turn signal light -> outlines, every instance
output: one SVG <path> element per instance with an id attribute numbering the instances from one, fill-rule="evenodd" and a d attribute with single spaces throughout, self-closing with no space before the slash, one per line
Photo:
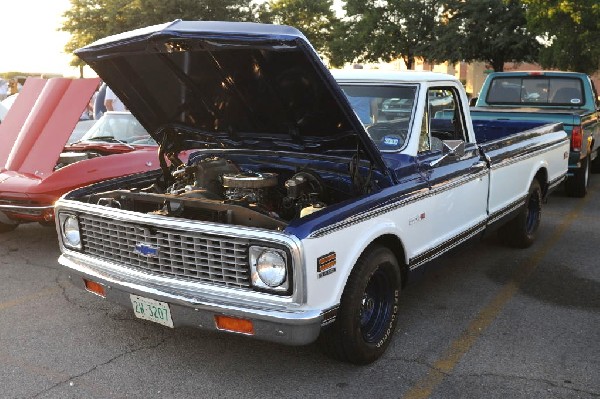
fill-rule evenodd
<path id="1" fill-rule="evenodd" d="M 254 330 L 252 321 L 245 319 L 237 318 L 226 316 L 221 315 L 217 315 L 213 318 L 215 318 L 216 327 L 220 330 L 222 330 L 250 335 L 254 335 Z"/>
<path id="2" fill-rule="evenodd" d="M 42 216 L 44 220 L 44 221 L 49 222 L 53 220 L 54 218 L 54 209 L 51 208 L 43 211 Z"/>
<path id="3" fill-rule="evenodd" d="M 105 287 L 103 285 L 93 281 L 84 279 L 85 286 L 87 291 L 94 293 L 104 298 L 106 297 L 105 291 Z"/>

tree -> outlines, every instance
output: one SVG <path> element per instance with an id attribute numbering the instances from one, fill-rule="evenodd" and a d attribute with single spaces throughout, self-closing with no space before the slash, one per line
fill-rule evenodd
<path id="1" fill-rule="evenodd" d="M 538 61 L 545 68 L 553 68 L 592 73 L 600 68 L 600 2 L 596 0 L 523 0 L 527 7 L 527 14 L 528 26 L 542 38 L 543 45 Z"/>
<path id="2" fill-rule="evenodd" d="M 346 12 L 346 18 L 334 27 L 334 39 L 331 44 L 332 52 L 332 64 L 340 65 L 344 62 L 387 61 L 402 58 L 409 69 L 413 69 L 415 57 L 424 55 L 423 45 L 433 39 L 432 33 L 435 25 L 435 17 L 438 12 L 438 0 L 347 0 L 344 8 Z"/>
<path id="3" fill-rule="evenodd" d="M 332 38 L 332 27 L 336 24 L 337 19 L 333 10 L 333 0 L 271 0 L 261 6 L 259 13 L 259 19 L 264 22 L 288 25 L 298 28 L 307 38 L 318 52 L 323 55 L 330 57 L 329 44 Z"/>
<path id="4" fill-rule="evenodd" d="M 103 37 L 146 26 L 172 21 L 176 19 L 193 20 L 226 20 L 237 21 L 252 20 L 254 16 L 251 0 L 71 0 L 71 8 L 63 15 L 65 19 L 60 29 L 70 33 L 71 37 L 65 47 L 66 51 L 70 53 L 77 49 Z M 75 56 L 70 65 L 81 67 L 84 63 Z"/>
<path id="5" fill-rule="evenodd" d="M 481 61 L 489 63 L 495 71 L 503 71 L 505 62 L 515 62 L 534 61 L 539 48 L 539 44 L 535 37 L 527 28 L 524 6 L 517 0 L 480 0 L 476 1 L 446 0 L 438 20 L 435 33 L 436 39 L 427 45 L 428 59 L 432 61 L 449 61 L 453 62 L 464 61 L 468 62 Z"/>

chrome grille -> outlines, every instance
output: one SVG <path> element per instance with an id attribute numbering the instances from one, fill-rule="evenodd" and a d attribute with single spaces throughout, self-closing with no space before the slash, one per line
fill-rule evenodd
<path id="1" fill-rule="evenodd" d="M 80 225 L 84 252 L 108 260 L 127 265 L 131 267 L 185 280 L 210 282 L 221 285 L 237 287 L 250 287 L 248 260 L 247 256 L 248 240 L 214 235 L 197 232 L 189 232 L 151 226 L 143 226 L 88 214 L 80 216 Z M 135 250 L 136 245 L 142 245 L 151 253 L 147 256 Z"/>

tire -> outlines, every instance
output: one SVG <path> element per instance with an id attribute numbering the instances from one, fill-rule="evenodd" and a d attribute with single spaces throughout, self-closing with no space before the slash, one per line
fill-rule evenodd
<path id="1" fill-rule="evenodd" d="M 582 162 L 581 168 L 572 176 L 567 179 L 565 183 L 566 192 L 568 196 L 573 197 L 582 198 L 586 196 L 588 187 L 589 178 L 590 170 L 590 166 L 589 157 L 586 157 Z"/>
<path id="2" fill-rule="evenodd" d="M 335 321 L 333 325 L 323 330 L 319 338 L 319 344 L 324 353 L 336 359 L 350 363 L 362 365 L 371 363 L 379 358 L 385 351 L 391 340 L 398 321 L 398 307 L 401 284 L 401 274 L 397 259 L 391 251 L 384 247 L 377 245 L 369 248 L 361 255 L 349 277 L 341 299 L 340 307 Z"/>
<path id="3" fill-rule="evenodd" d="M 600 173 L 600 150 L 598 150 L 599 152 L 593 162 L 591 162 L 591 164 L 590 171 L 593 173 Z"/>
<path id="4" fill-rule="evenodd" d="M 4 233 L 12 231 L 18 227 L 18 224 L 8 224 L 0 222 L 0 233 Z"/>
<path id="5" fill-rule="evenodd" d="M 530 247 L 534 243 L 541 220 L 541 213 L 543 198 L 541 187 L 538 180 L 534 179 L 530 185 L 525 205 L 516 217 L 500 228 L 498 232 L 502 241 L 513 247 L 522 248 Z"/>

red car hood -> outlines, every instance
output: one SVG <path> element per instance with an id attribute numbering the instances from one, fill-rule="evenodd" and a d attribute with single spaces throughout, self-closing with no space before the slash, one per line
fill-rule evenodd
<path id="1" fill-rule="evenodd" d="M 0 126 L 0 170 L 17 171 L 21 173 L 42 176 L 52 173 L 57 160 L 75 126 L 99 82 L 98 78 L 84 79 L 54 78 L 50 79 L 29 78 L 26 82 L 16 101 Z"/>

